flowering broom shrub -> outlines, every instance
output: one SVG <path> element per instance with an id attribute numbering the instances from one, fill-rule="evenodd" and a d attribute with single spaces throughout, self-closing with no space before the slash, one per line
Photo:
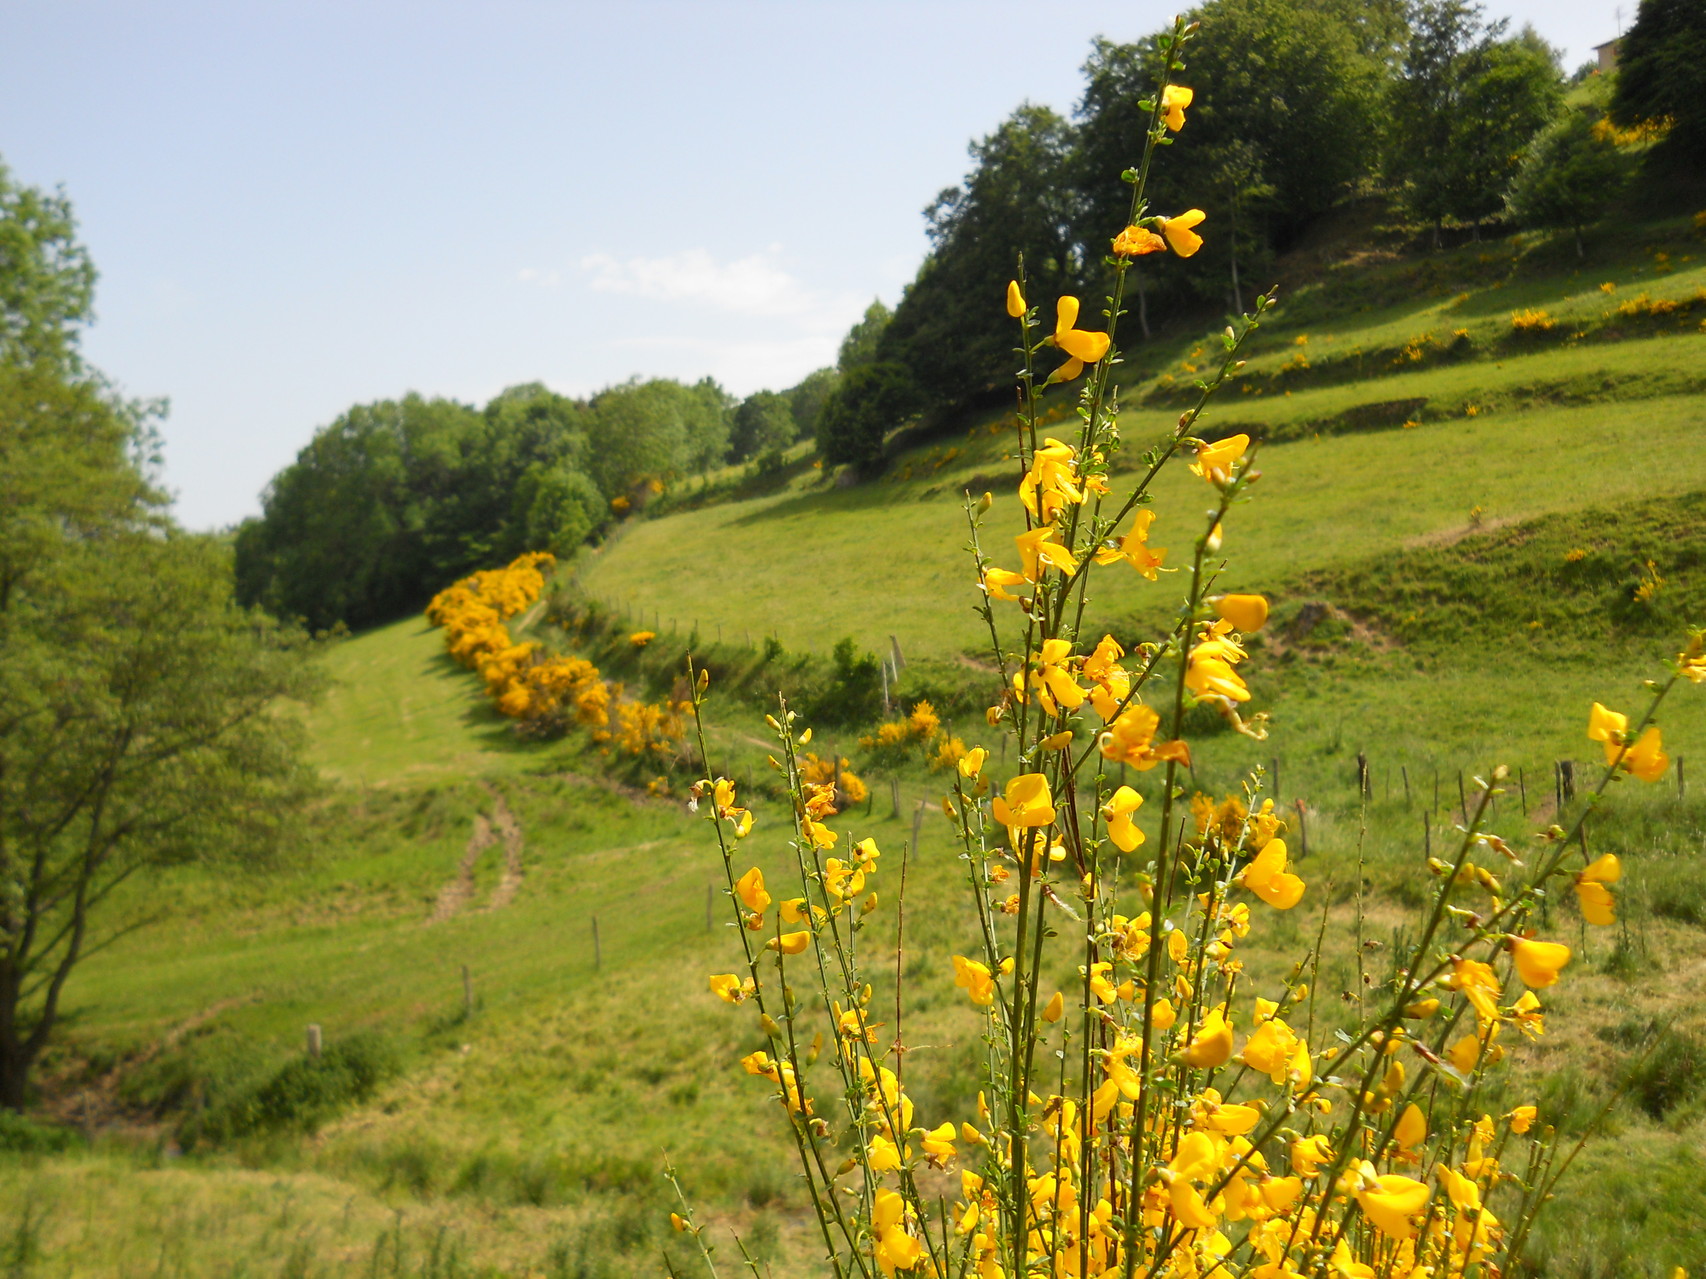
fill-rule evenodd
<path id="1" fill-rule="evenodd" d="M 712 820 L 742 949 L 735 971 L 710 976 L 710 992 L 752 1019 L 753 1049 L 739 1065 L 774 1096 L 810 1202 L 825 1273 L 837 1276 L 1140 1276 L 1373 1279 L 1510 1274 L 1572 1155 L 1536 1106 L 1492 1104 L 1506 1047 L 1543 1032 L 1547 992 L 1566 975 L 1571 949 L 1536 927 L 1542 903 L 1571 897 L 1588 925 L 1610 925 L 1617 912 L 1618 859 L 1587 855 L 1581 817 L 1528 838 L 1496 834 L 1491 810 L 1505 771 L 1481 779 L 1455 841 L 1421 871 L 1430 881 L 1419 918 L 1384 981 L 1370 973 L 1365 996 L 1317 1009 L 1318 947 L 1272 980 L 1247 972 L 1243 958 L 1270 913 L 1295 910 L 1312 891 L 1293 868 L 1285 828 L 1257 771 L 1236 796 L 1186 801 L 1187 713 L 1208 706 L 1246 735 L 1267 731 L 1242 673 L 1243 638 L 1267 622 L 1266 599 L 1216 591 L 1224 540 L 1261 478 L 1247 436 L 1205 442 L 1197 427 L 1272 298 L 1226 331 L 1194 404 L 1119 493 L 1111 472 L 1121 446 L 1109 371 L 1132 256 L 1196 251 L 1201 213 L 1169 217 L 1150 210 L 1143 189 L 1156 149 L 1184 124 L 1192 93 L 1172 80 L 1195 29 L 1179 21 L 1161 46 L 1165 57 L 1125 228 L 1113 242 L 1105 328 L 1083 326 L 1076 298 L 1057 299 L 1053 329 L 1041 328 L 1021 275 L 1006 294 L 1023 355 L 1016 497 L 1025 527 L 999 565 L 982 540 L 993 497 L 966 503 L 971 547 L 1001 693 L 986 718 L 1016 749 L 1016 775 L 994 778 L 989 748 L 972 744 L 956 757 L 944 809 L 956 830 L 977 946 L 953 959 L 955 985 L 981 1020 L 982 1088 L 970 1114 L 922 1114 L 906 1091 L 903 1043 L 882 1034 L 858 938 L 879 900 L 883 851 L 839 821 L 834 786 L 800 754 L 811 733 L 784 704 L 768 720 L 791 801 L 789 883 L 773 885 L 739 853 L 756 820 L 725 776 L 696 782 L 691 803 Z M 1167 560 L 1149 490 L 1161 468 L 1182 463 L 1201 479 L 1210 512 L 1171 535 L 1184 600 L 1171 631 L 1131 645 L 1081 627 L 1092 576 L 1135 571 L 1154 581 Z M 1635 717 L 1594 704 L 1586 731 L 1605 751 L 1600 790 L 1627 775 L 1654 781 L 1668 765 L 1654 714 L 1679 680 L 1706 682 L 1706 639 L 1696 633 Z M 1050 388 L 1075 397 L 1074 438 L 1037 437 Z M 1147 808 L 1116 766 L 1159 773 L 1159 800 Z M 709 1239 L 684 1198 L 674 1224 L 694 1237 L 715 1274 Z M 698 671 L 692 697 L 702 756 L 708 677 Z M 1052 989 L 1049 975 L 1077 968 L 1068 989 Z"/>
<path id="2" fill-rule="evenodd" d="M 503 568 L 475 573 L 438 593 L 425 610 L 428 620 L 444 629 L 447 650 L 457 662 L 478 672 L 495 707 L 533 736 L 558 736 L 574 724 L 587 728 L 596 743 L 634 757 L 665 757 L 677 754 L 685 731 L 685 702 L 676 697 L 654 704 L 625 699 L 621 685 L 604 680 L 595 664 L 576 656 L 547 653 L 537 641 L 513 642 L 505 622 L 538 601 L 554 557 L 544 551 L 524 554 Z"/>

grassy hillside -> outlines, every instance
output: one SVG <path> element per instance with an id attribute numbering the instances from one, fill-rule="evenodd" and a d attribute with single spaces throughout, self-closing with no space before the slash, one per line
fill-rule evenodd
<path id="1" fill-rule="evenodd" d="M 714 1224 L 736 1226 L 777 1274 L 803 1273 L 811 1255 L 802 1205 L 779 1161 L 772 1107 L 734 1065 L 752 1025 L 705 994 L 704 975 L 730 966 L 715 856 L 681 796 L 649 796 L 581 739 L 520 744 L 423 622 L 408 619 L 329 648 L 330 695 L 308 718 L 315 759 L 328 781 L 297 856 L 280 868 L 185 867 L 122 904 L 144 927 L 88 962 L 70 986 L 67 1030 L 46 1073 L 42 1115 L 70 1131 L 66 1151 L 0 1156 L 0 1243 L 17 1274 L 620 1276 L 658 1273 L 660 1247 L 686 1262 L 656 1171 L 666 1149 Z M 1248 667 L 1275 734 L 1256 744 L 1201 724 L 1196 787 L 1224 792 L 1251 766 L 1277 767 L 1281 800 L 1306 802 L 1311 909 L 1274 927 L 1251 967 L 1279 969 L 1319 926 L 1349 939 L 1360 900 L 1377 937 L 1403 926 L 1424 850 L 1453 824 L 1459 777 L 1505 761 L 1520 771 L 1497 824 L 1512 839 L 1553 816 L 1552 762 L 1593 758 L 1582 732 L 1590 700 L 1630 707 L 1689 619 L 1706 620 L 1705 312 L 1618 314 L 1629 296 L 1691 301 L 1706 277 L 1673 234 L 1583 268 L 1502 245 L 1326 272 L 1264 331 L 1246 382 L 1209 421 L 1263 434 L 1261 492 L 1229 525 L 1227 584 L 1271 593 L 1276 612 Z M 642 651 L 612 631 L 597 660 L 635 684 L 666 681 L 691 632 L 746 688 L 811 674 L 843 634 L 872 650 L 898 637 L 909 663 L 901 692 L 949 686 L 980 707 L 991 676 L 963 659 L 979 647 L 959 494 L 993 489 L 1009 527 L 1017 523 L 1008 438 L 998 420 L 908 451 L 882 481 L 840 490 L 806 472 L 780 492 L 631 523 L 568 587 L 666 632 Z M 1608 1130 L 1586 1146 L 1570 1202 L 1537 1243 L 1546 1275 L 1656 1274 L 1706 1261 L 1695 1231 L 1706 1123 L 1706 752 L 1706 702 L 1686 688 L 1664 718 L 1667 747 L 1689 761 L 1691 786 L 1618 787 L 1590 836 L 1628 858 L 1623 927 L 1580 937 L 1574 979 L 1558 989 L 1547 1038 L 1519 1051 L 1514 1085 L 1573 1131 L 1621 1087 Z M 907 968 L 913 1097 L 931 1124 L 971 1106 L 977 1044 L 948 963 L 973 937 L 932 776 L 920 760 L 875 769 L 872 802 L 850 822 L 885 848 L 884 894 L 897 891 L 900 848 L 908 842 Z M 757 795 L 760 824 L 742 852 L 777 873 L 787 818 L 772 801 L 758 711 L 733 697 L 714 704 L 713 763 Z M 1164 430 L 1199 357 L 1194 340 L 1159 342 L 1133 357 L 1122 426 L 1134 452 Z M 1176 608 L 1177 578 L 1149 584 L 1120 565 L 1099 570 L 1093 619 L 1127 638 Z M 1199 480 L 1179 472 L 1158 485 L 1155 543 L 1184 548 L 1204 497 Z M 1349 991 L 1356 971 L 1347 942 L 1323 971 L 1323 991 Z M 1538 307 L 1564 322 L 1550 334 L 1517 335 L 1508 315 Z M 342 1074 L 304 1064 L 310 1022 Z M 1359 804 L 1352 781 L 1358 751 L 1370 760 L 1374 795 Z M 827 729 L 863 765 L 854 724 Z M 892 1000 L 893 960 L 877 970 L 878 1001 Z M 36 1129 L 0 1135 L 0 1145 L 42 1144 Z M 1158 775 L 1131 779 L 1153 802 Z M 523 623 L 552 639 L 543 610 Z M 891 920 L 865 946 L 882 954 Z"/>
<path id="2" fill-rule="evenodd" d="M 1566 272 L 1475 246 L 1422 263 L 1436 284 L 1417 283 L 1414 263 L 1362 268 L 1351 279 L 1302 289 L 1260 333 L 1245 379 L 1225 394 L 1206 420 L 1212 432 L 1252 431 L 1279 440 L 1263 450 L 1264 494 L 1241 515 L 1233 585 L 1262 590 L 1296 573 L 1469 531 L 1478 526 L 1659 494 L 1687 493 L 1706 485 L 1706 468 L 1693 441 L 1706 422 L 1699 395 L 1706 386 L 1705 265 L 1638 243 L 1614 259 Z M 580 573 L 581 589 L 642 621 L 729 637 L 773 634 L 790 649 L 820 649 L 845 633 L 873 650 L 896 634 L 907 655 L 946 657 L 980 649 L 981 623 L 954 604 L 968 579 L 962 493 L 1011 493 L 1010 435 L 978 429 L 898 459 L 887 478 L 873 485 L 843 490 L 802 482 L 779 494 L 716 506 L 630 527 Z M 1157 371 L 1128 385 L 1121 422 L 1131 458 L 1169 429 L 1178 412 L 1171 389 L 1201 371 L 1202 348 L 1194 336 L 1167 356 L 1143 347 L 1133 366 Z M 1099 590 L 1110 612 L 1170 611 L 1172 597 L 1127 573 L 1108 572 Z M 1195 510 L 1197 481 L 1181 470 L 1165 475 L 1157 488 L 1156 544 L 1168 545 L 1168 513 Z M 1680 316 L 1636 323 L 1615 314 L 1629 293 L 1688 305 Z M 1561 324 L 1556 334 L 1513 337 L 1509 315 L 1547 303 Z M 1450 341 L 1454 324 L 1471 336 L 1461 355 L 1400 358 L 1424 334 Z M 1616 323 L 1592 341 L 1571 341 L 1578 326 L 1609 311 Z M 878 538 L 906 548 L 872 568 Z M 1016 502 L 1003 502 L 1012 532 L 1022 527 Z M 820 584 L 809 609 L 799 604 L 804 583 Z M 1308 367 L 1272 381 L 1302 354 Z"/>

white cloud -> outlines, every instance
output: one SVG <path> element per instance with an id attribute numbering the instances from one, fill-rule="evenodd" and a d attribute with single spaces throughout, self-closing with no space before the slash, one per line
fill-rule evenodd
<path id="1" fill-rule="evenodd" d="M 709 374 L 733 394 L 743 396 L 759 389 L 782 389 L 797 383 L 808 372 L 835 362 L 840 336 L 832 333 L 808 336 L 722 340 L 690 336 L 650 336 L 612 340 L 607 345 L 609 350 L 645 352 L 644 362 L 649 375 L 670 376 L 691 380 Z"/>
<path id="2" fill-rule="evenodd" d="M 548 288 L 557 288 L 561 283 L 560 273 L 554 270 L 548 271 L 529 266 L 523 268 L 517 272 L 517 280 L 523 283 Z"/>
<path id="3" fill-rule="evenodd" d="M 603 253 L 584 256 L 579 264 L 593 290 L 667 301 L 702 303 L 740 315 L 794 318 L 809 325 L 846 312 L 846 301 L 821 297 L 781 266 L 781 246 L 773 245 L 762 251 L 726 262 L 718 262 L 706 249 L 694 248 L 664 257 L 634 257 L 622 261 Z"/>

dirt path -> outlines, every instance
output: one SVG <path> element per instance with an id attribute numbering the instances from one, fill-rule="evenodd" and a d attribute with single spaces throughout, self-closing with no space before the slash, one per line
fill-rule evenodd
<path id="1" fill-rule="evenodd" d="M 521 827 L 499 793 L 494 788 L 492 792 L 494 804 L 492 822 L 502 843 L 504 852 L 504 867 L 499 881 L 486 905 L 485 910 L 495 910 L 507 905 L 513 900 L 521 884 L 524 874 L 522 855 L 524 840 Z"/>
<path id="2" fill-rule="evenodd" d="M 457 875 L 441 889 L 428 922 L 437 923 L 450 918 L 463 909 L 474 896 L 474 869 L 482 853 L 497 841 L 491 822 L 482 814 L 475 814 L 472 831 L 459 864 Z"/>
<path id="3" fill-rule="evenodd" d="M 442 887 L 427 922 L 432 925 L 449 919 L 471 906 L 476 892 L 475 871 L 487 849 L 502 844 L 503 862 L 499 880 L 482 910 L 495 910 L 511 904 L 524 879 L 523 851 L 525 842 L 522 828 L 497 788 L 487 785 L 492 802 L 490 817 L 482 812 L 474 816 L 472 830 L 457 869 L 456 876 Z"/>

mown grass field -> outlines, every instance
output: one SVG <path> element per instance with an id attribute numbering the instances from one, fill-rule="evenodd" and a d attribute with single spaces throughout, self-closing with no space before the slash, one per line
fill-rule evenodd
<path id="1" fill-rule="evenodd" d="M 14 1275 L 656 1275 L 662 1248 L 685 1263 L 658 1171 L 666 1150 L 712 1223 L 736 1227 L 778 1276 L 808 1272 L 812 1251 L 769 1101 L 733 1063 L 760 1042 L 750 1018 L 705 994 L 705 973 L 732 968 L 716 854 L 673 778 L 669 797 L 648 796 L 580 739 L 521 745 L 420 620 L 408 619 L 329 648 L 330 695 L 307 718 L 313 757 L 329 783 L 285 866 L 183 868 L 122 904 L 151 922 L 79 971 L 42 1105 L 72 1136 L 60 1153 L 0 1153 L 0 1256 Z M 1308 291 L 1265 332 L 1250 369 L 1264 378 L 1306 349 L 1320 384 L 1230 397 L 1212 420 L 1270 430 L 1257 497 L 1228 523 L 1226 585 L 1272 593 L 1276 616 L 1250 658 L 1251 683 L 1276 723 L 1259 744 L 1201 725 L 1194 786 L 1225 794 L 1250 767 L 1277 768 L 1280 800 L 1307 804 L 1306 910 L 1266 918 L 1251 970 L 1280 971 L 1325 923 L 1334 944 L 1320 983 L 1329 1000 L 1352 988 L 1357 910 L 1371 938 L 1392 938 L 1421 898 L 1424 842 L 1450 838 L 1460 777 L 1512 766 L 1496 827 L 1514 842 L 1552 818 L 1554 760 L 1592 761 L 1583 728 L 1592 699 L 1632 710 L 1689 618 L 1706 622 L 1706 335 L 1691 329 L 1509 345 L 1508 311 L 1534 305 L 1587 324 L 1632 291 L 1684 298 L 1701 283 L 1684 241 L 1661 268 L 1649 243 L 1581 271 L 1522 264 L 1502 244 L 1444 256 L 1427 288 L 1408 287 L 1404 262 Z M 1706 690 L 1682 688 L 1662 718 L 1668 749 L 1689 762 L 1688 785 L 1616 786 L 1589 837 L 1627 857 L 1622 926 L 1590 933 L 1559 908 L 1577 962 L 1552 999 L 1548 1036 L 1518 1051 L 1512 1087 L 1575 1132 L 1618 1087 L 1628 1091 L 1584 1150 L 1565 1205 L 1538 1239 L 1542 1274 L 1590 1278 L 1706 1265 L 1697 1230 L 1706 1122 Z M 900 692 L 953 685 L 980 707 L 991 676 L 960 659 L 979 648 L 959 493 L 993 489 L 1008 532 L 1016 521 L 1007 438 L 981 427 L 901 457 L 889 478 L 850 490 L 797 482 L 782 493 L 639 521 L 578 569 L 572 588 L 667 632 L 617 673 L 640 682 L 663 679 L 689 633 L 757 685 L 849 637 L 874 650 L 898 637 L 910 664 Z M 927 1122 L 961 1117 L 974 1102 L 976 1038 L 949 967 L 973 936 L 932 775 L 921 758 L 872 773 L 873 800 L 847 822 L 886 850 L 879 885 L 893 895 L 908 840 L 907 957 L 911 1090 Z M 779 880 L 787 815 L 768 798 L 761 714 L 733 697 L 714 703 L 713 763 L 758 796 L 759 826 L 741 852 Z M 1472 319 L 1473 356 L 1341 381 L 1320 372 L 1341 351 L 1380 349 Z M 1149 584 L 1120 565 L 1098 570 L 1094 619 L 1128 638 L 1172 615 L 1178 579 Z M 327 1101 L 287 1091 L 310 1022 L 332 1049 L 376 1066 L 372 1087 Z M 1126 437 L 1140 451 L 1176 413 L 1158 379 L 1193 357 L 1181 339 L 1127 388 Z M 1183 559 L 1206 501 L 1202 482 L 1178 469 L 1158 483 L 1155 541 Z M 1355 424 L 1362 405 L 1418 401 L 1412 426 Z M 1352 782 L 1358 751 L 1369 759 L 1374 794 L 1361 804 Z M 870 972 L 884 1004 L 897 977 L 891 951 Z M 1631 598 L 1649 558 L 1665 581 L 1649 601 Z M 894 924 L 883 911 L 864 947 L 880 957 Z M 967 709 L 952 727 L 974 741 L 983 721 Z M 854 725 L 827 734 L 858 760 Z M 780 639 L 775 667 L 745 648 Z M 1155 801 L 1156 773 L 1130 779 Z"/>

